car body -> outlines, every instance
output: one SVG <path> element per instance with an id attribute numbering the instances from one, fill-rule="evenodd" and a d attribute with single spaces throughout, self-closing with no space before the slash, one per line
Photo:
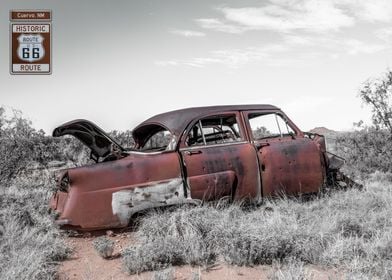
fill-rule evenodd
<path id="1" fill-rule="evenodd" d="M 226 197 L 235 201 L 246 201 L 259 202 L 265 197 L 318 193 L 328 182 L 331 172 L 339 169 L 342 163 L 338 157 L 327 154 L 324 137 L 320 135 L 304 133 L 290 120 L 282 110 L 272 105 L 234 105 L 191 108 L 173 111 L 157 115 L 143 122 L 132 131 L 135 145 L 132 149 L 125 149 L 107 134 L 91 122 L 84 120 L 75 120 L 62 125 L 53 131 L 53 136 L 73 135 L 90 148 L 91 158 L 95 160 L 96 164 L 63 170 L 57 179 L 58 190 L 51 199 L 51 206 L 58 214 L 58 223 L 64 226 L 84 230 L 126 227 L 134 214 L 143 210 L 156 207 L 216 200 Z"/>

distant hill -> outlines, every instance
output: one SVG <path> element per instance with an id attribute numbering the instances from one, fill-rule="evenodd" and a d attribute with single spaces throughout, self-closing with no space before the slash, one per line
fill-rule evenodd
<path id="1" fill-rule="evenodd" d="M 336 152 L 336 137 L 342 133 L 342 132 L 332 130 L 325 127 L 316 127 L 308 131 L 311 133 L 315 133 L 321 135 L 323 135 L 325 138 L 327 149 L 330 152 Z"/>
<path id="2" fill-rule="evenodd" d="M 325 135 L 337 134 L 338 132 L 327 128 L 325 127 L 316 127 L 310 130 L 309 131 L 309 132 L 318 134 Z"/>

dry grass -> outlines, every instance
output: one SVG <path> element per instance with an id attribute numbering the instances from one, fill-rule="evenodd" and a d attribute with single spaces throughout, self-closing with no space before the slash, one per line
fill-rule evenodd
<path id="1" fill-rule="evenodd" d="M 14 186 L 7 188 L 0 188 L 0 279 L 55 279 L 57 270 L 57 264 L 68 256 L 69 252 L 60 235 L 59 230 L 53 225 L 53 220 L 48 213 L 47 201 L 48 195 L 48 191 L 46 188 L 30 186 Z"/>
<path id="2" fill-rule="evenodd" d="M 273 273 L 270 277 L 271 280 L 309 280 L 314 279 L 312 274 L 306 273 L 303 262 L 292 260 L 291 260 L 284 264 L 279 263 L 275 264 L 274 265 L 274 269 Z"/>
<path id="3" fill-rule="evenodd" d="M 349 279 L 392 279 L 392 185 L 379 174 L 374 175 L 363 191 L 353 190 L 334 192 L 307 202 L 288 199 L 268 201 L 259 209 L 247 210 L 237 205 L 209 205 L 193 208 L 184 207 L 173 211 L 155 211 L 143 220 L 137 232 L 139 242 L 126 249 L 123 255 L 123 267 L 130 274 L 151 270 L 161 270 L 153 275 L 157 279 L 170 279 L 173 273 L 169 266 L 187 264 L 208 267 L 218 261 L 240 266 L 267 264 L 274 265 L 273 279 L 310 279 L 303 267 L 310 263 L 324 267 L 336 267 Z M 0 279 L 56 279 L 57 264 L 70 254 L 48 211 L 47 202 L 53 182 L 45 169 L 35 172 L 30 169 L 47 167 L 51 160 L 70 162 L 74 165 L 86 162 L 86 151 L 81 144 L 75 145 L 73 141 L 55 140 L 32 128 L 31 123 L 18 114 L 8 119 L 0 106 Z M 344 138 L 343 152 L 348 158 L 353 170 L 363 172 L 379 170 L 391 171 L 390 141 L 381 134 L 377 138 L 366 130 L 359 135 Z M 129 142 L 126 133 L 121 135 Z"/>
<path id="4" fill-rule="evenodd" d="M 51 160 L 66 159 L 62 154 L 65 147 L 51 138 L 44 135 L 43 131 L 38 131 L 31 127 L 31 122 L 24 118 L 20 112 L 14 111 L 12 115 L 7 115 L 4 108 L 0 106 L 0 279 L 55 279 L 57 271 L 57 264 L 67 256 L 69 252 L 61 236 L 59 229 L 53 224 L 53 219 L 48 211 L 48 200 L 54 184 L 50 173 L 46 168 Z"/>
<path id="5" fill-rule="evenodd" d="M 154 280 L 173 280 L 175 279 L 174 270 L 173 268 L 165 268 L 167 269 L 155 271 L 151 279 Z"/>
<path id="6" fill-rule="evenodd" d="M 161 269 L 169 266 L 186 264 L 207 266 L 220 259 L 229 264 L 243 266 L 291 262 L 291 267 L 300 267 L 307 264 L 313 264 L 325 267 L 336 267 L 344 271 L 347 277 L 365 277 L 376 276 L 383 279 L 391 279 L 392 255 L 392 197 L 391 183 L 383 182 L 368 182 L 364 191 L 353 189 L 346 191 L 340 191 L 306 202 L 290 199 L 268 201 L 260 208 L 253 210 L 245 210 L 236 204 L 221 208 L 214 206 L 204 206 L 193 208 L 182 208 L 172 211 L 163 212 L 155 211 L 143 220 L 137 233 L 139 244 L 130 246 L 123 254 L 123 263 L 125 270 L 131 274 L 149 270 Z M 285 279 L 285 273 L 281 273 L 280 279 Z M 303 279 L 298 271 L 298 277 L 293 279 Z"/>

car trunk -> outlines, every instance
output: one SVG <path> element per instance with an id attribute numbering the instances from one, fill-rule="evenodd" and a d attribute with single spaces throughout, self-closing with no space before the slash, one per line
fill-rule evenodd
<path id="1" fill-rule="evenodd" d="M 111 160 L 121 158 L 125 150 L 121 145 L 120 145 L 105 132 L 95 124 L 89 121 L 80 119 L 68 122 L 54 129 L 53 133 L 53 137 L 60 137 L 66 135 L 71 135 L 78 139 L 90 149 L 90 158 L 97 162 L 107 160 Z"/>

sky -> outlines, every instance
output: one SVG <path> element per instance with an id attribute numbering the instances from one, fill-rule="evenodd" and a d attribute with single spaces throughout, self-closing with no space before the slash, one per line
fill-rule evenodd
<path id="1" fill-rule="evenodd" d="M 377 77 L 392 66 L 392 0 L 271 0 L 257 1 L 175 0 L 106 1 L 46 0 L 0 0 L 0 11 L 0 105 L 21 110 L 35 125 L 49 133 L 57 126 L 67 121 L 80 118 L 89 119 L 108 131 L 131 129 L 152 115 L 180 108 L 210 105 L 243 104 L 272 104 L 280 107 L 304 131 L 321 125 L 336 130 L 349 130 L 359 119 L 370 123 L 370 113 L 358 97 L 359 88 L 367 79 Z M 9 70 L 9 12 L 13 9 L 51 9 L 53 13 L 52 49 L 53 71 L 51 75 L 10 75 Z"/>

